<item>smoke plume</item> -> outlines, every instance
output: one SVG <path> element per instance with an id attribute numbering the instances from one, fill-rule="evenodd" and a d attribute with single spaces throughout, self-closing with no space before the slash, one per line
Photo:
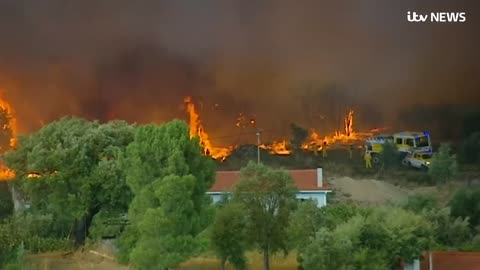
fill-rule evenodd
<path id="1" fill-rule="evenodd" d="M 357 129 L 396 125 L 397 115 L 419 105 L 452 104 L 463 107 L 480 103 L 479 21 L 479 1 L 395 1 L 358 1 L 278 0 L 262 1 L 216 0 L 197 1 L 137 0 L 70 1 L 58 0 L 2 0 L 0 4 L 0 90 L 16 110 L 20 132 L 31 132 L 43 124 L 67 114 L 102 120 L 117 118 L 142 123 L 167 121 L 173 118 L 184 118 L 183 97 L 189 94 L 197 102 L 206 128 L 218 137 L 236 139 L 235 119 L 240 112 L 256 120 L 258 126 L 271 132 L 265 135 L 267 139 L 286 135 L 291 122 L 326 132 L 339 128 L 349 108 L 355 109 Z M 407 11 L 425 12 L 467 12 L 466 23 L 408 23 Z"/>

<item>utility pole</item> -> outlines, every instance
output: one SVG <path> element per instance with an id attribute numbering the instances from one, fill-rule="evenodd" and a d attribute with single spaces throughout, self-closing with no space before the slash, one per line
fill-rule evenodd
<path id="1" fill-rule="evenodd" d="M 260 164 L 260 135 L 262 131 L 262 130 L 259 129 L 259 131 L 258 129 L 256 133 L 257 137 L 257 163 Z"/>

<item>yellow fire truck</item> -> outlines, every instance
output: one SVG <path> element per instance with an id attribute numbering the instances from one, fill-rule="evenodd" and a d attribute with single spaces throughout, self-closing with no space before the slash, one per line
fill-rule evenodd
<path id="1" fill-rule="evenodd" d="M 380 135 L 366 139 L 365 152 L 371 154 L 373 163 L 379 163 L 380 161 L 379 155 L 383 149 L 383 145 L 386 142 L 392 142 L 396 145 L 398 150 L 402 155 L 407 156 L 408 154 L 419 153 L 432 153 L 432 149 L 430 136 L 429 132 L 416 132 L 406 131 L 387 135 Z"/>

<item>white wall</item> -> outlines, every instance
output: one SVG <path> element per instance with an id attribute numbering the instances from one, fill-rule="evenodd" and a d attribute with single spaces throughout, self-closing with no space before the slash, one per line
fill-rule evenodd
<path id="1" fill-rule="evenodd" d="M 303 199 L 305 200 L 312 199 L 317 201 L 317 205 L 318 207 L 322 207 L 327 205 L 326 196 L 326 192 L 322 191 L 324 192 L 317 192 L 313 193 L 307 192 L 301 192 L 297 193 L 296 198 L 300 200 Z"/>
<path id="2" fill-rule="evenodd" d="M 318 192 L 300 192 L 296 194 L 296 198 L 300 200 L 303 199 L 305 200 L 312 199 L 317 201 L 317 206 L 320 207 L 326 206 L 326 193 L 328 193 L 324 191 L 320 191 Z M 207 193 L 212 199 L 214 204 L 215 203 L 216 203 L 221 199 L 222 195 L 221 193 Z"/>
<path id="3" fill-rule="evenodd" d="M 405 265 L 404 270 L 420 270 L 420 263 L 418 259 L 416 260 L 411 264 Z"/>

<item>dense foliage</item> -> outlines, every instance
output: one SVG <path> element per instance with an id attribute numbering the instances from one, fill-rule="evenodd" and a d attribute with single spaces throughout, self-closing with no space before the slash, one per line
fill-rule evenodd
<path id="1" fill-rule="evenodd" d="M 479 164 L 480 160 L 480 132 L 476 132 L 471 134 L 463 141 L 461 148 L 461 159 L 464 163 L 469 164 Z"/>
<path id="2" fill-rule="evenodd" d="M 452 199 L 449 204 L 451 209 L 452 216 L 456 217 L 469 218 L 469 221 L 472 228 L 474 228 L 480 225 L 480 189 L 464 189 L 460 190 L 456 193 Z"/>
<path id="3" fill-rule="evenodd" d="M 447 144 L 442 144 L 439 149 L 437 153 L 434 153 L 432 159 L 429 170 L 429 173 L 434 180 L 438 183 L 445 183 L 453 179 L 453 177 L 457 174 L 458 170 L 458 166 L 456 158 L 456 155 L 452 155 L 450 146 Z"/>
<path id="4" fill-rule="evenodd" d="M 209 209 L 210 200 L 205 193 L 214 182 L 214 170 L 212 161 L 207 157 L 201 155 L 201 151 L 198 140 L 190 140 L 187 125 L 180 121 L 172 121 L 161 126 L 153 125 L 142 126 L 137 129 L 132 143 L 128 146 L 122 162 L 123 170 L 127 177 L 127 182 L 134 195 L 128 211 L 128 219 L 131 224 L 123 234 L 120 243 L 123 257 L 139 269 L 167 269 L 177 265 L 196 252 L 198 245 L 196 236 L 206 228 L 210 221 L 211 216 Z"/>
<path id="5" fill-rule="evenodd" d="M 245 209 L 239 203 L 229 203 L 216 212 L 216 217 L 212 226 L 211 241 L 213 249 L 218 256 L 221 262 L 221 270 L 224 270 L 226 262 L 230 262 L 237 270 L 241 270 L 246 269 L 247 260 L 244 252 L 248 249 L 247 220 L 245 214 Z"/>
<path id="6" fill-rule="evenodd" d="M 124 122 L 118 121 L 102 124 L 74 118 L 64 118 L 59 121 L 50 123 L 37 132 L 25 137 L 20 138 L 19 147 L 5 155 L 6 164 L 17 172 L 16 184 L 19 191 L 23 192 L 31 207 L 29 211 L 40 214 L 51 214 L 56 221 L 57 231 L 62 235 L 68 235 L 73 232 L 77 244 L 83 244 L 92 219 L 102 209 L 108 208 L 115 209 L 126 209 L 130 200 L 130 192 L 125 183 L 124 176 L 117 159 L 127 146 L 133 139 L 133 127 Z M 33 174 L 37 178 L 27 178 Z"/>
<path id="7" fill-rule="evenodd" d="M 0 220 L 1 220 L 9 216 L 13 213 L 14 207 L 13 201 L 12 199 L 12 195 L 9 189 L 8 183 L 6 182 L 0 182 Z"/>
<path id="8" fill-rule="evenodd" d="M 365 215 L 359 214 L 332 229 L 322 228 L 317 232 L 311 243 L 307 245 L 304 256 L 303 269 L 388 269 L 399 265 L 403 262 L 411 262 L 415 259 L 420 258 L 423 252 L 428 249 L 432 242 L 432 225 L 423 217 L 398 208 L 374 208 Z"/>
<path id="9" fill-rule="evenodd" d="M 288 172 L 280 169 L 276 170 L 261 164 L 250 163 L 242 169 L 240 175 L 240 179 L 235 188 L 233 195 L 233 200 L 243 206 L 246 211 L 248 233 L 250 240 L 264 254 L 264 270 L 269 270 L 269 255 L 278 251 L 288 252 L 288 240 L 287 229 L 290 216 L 295 206 L 296 201 L 295 194 L 297 190 Z"/>
<path id="10" fill-rule="evenodd" d="M 2 157 L 8 167 L 16 170 L 16 179 L 8 185 L 0 182 L 0 268 L 20 262 L 27 252 L 33 253 L 72 248 L 71 236 L 81 245 L 87 234 L 93 242 L 105 237 L 118 237 L 119 258 L 139 269 L 169 269 L 202 252 L 214 252 L 220 260 L 222 270 L 229 264 L 236 269 L 246 269 L 248 265 L 246 251 L 257 250 L 264 254 L 264 268 L 269 269 L 270 254 L 295 251 L 301 269 L 390 269 L 420 257 L 423 251 L 430 249 L 461 250 L 480 250 L 480 190 L 472 188 L 458 191 L 448 205 L 429 195 L 413 195 L 401 207 L 360 207 L 342 203 L 318 208 L 315 201 L 298 202 L 295 198 L 296 189 L 287 171 L 249 162 L 241 171 L 240 179 L 230 196 L 225 196 L 214 208 L 205 192 L 212 186 L 215 175 L 214 162 L 203 155 L 198 140 L 189 138 L 188 126 L 179 120 L 160 125 L 133 126 L 119 120 L 103 124 L 75 118 L 65 118 L 47 125 L 37 132 L 20 138 L 18 147 Z M 439 184 L 453 179 L 458 169 L 456 159 L 447 145 L 442 145 L 434 156 L 428 175 Z M 399 155 L 394 145 L 385 144 L 381 157 L 384 169 L 391 169 L 399 163 Z M 478 133 L 471 133 L 464 144 L 461 161 L 475 162 Z M 292 124 L 292 144 L 298 147 L 308 134 L 301 128 Z M 26 208 L 13 215 L 12 187 L 16 188 L 15 195 Z M 256 147 L 251 152 L 256 156 Z"/>
<path id="11" fill-rule="evenodd" d="M 400 164 L 401 156 L 397 148 L 396 144 L 387 141 L 383 144 L 381 153 L 380 154 L 380 159 L 382 164 L 382 168 L 386 170 L 390 169 L 397 166 Z"/>

